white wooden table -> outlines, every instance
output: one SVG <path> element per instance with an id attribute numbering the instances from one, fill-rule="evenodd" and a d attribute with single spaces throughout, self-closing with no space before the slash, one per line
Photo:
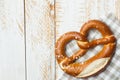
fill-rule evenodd
<path id="1" fill-rule="evenodd" d="M 86 21 L 90 19 L 96 19 L 103 15 L 108 15 L 109 13 L 113 13 L 119 20 L 120 18 L 120 0 L 0 0 L 0 80 L 58 80 L 59 73 L 58 69 L 59 67 L 57 63 L 55 62 L 54 53 L 54 44 L 56 39 L 62 34 L 68 31 L 78 31 L 77 28 L 83 24 Z M 54 16 L 54 11 L 55 13 L 56 16 Z"/>

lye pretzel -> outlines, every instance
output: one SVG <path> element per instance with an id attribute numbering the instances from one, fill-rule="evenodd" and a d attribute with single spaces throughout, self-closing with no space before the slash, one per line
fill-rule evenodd
<path id="1" fill-rule="evenodd" d="M 63 71 L 73 76 L 78 77 L 87 77 L 99 72 L 100 71 L 107 65 L 111 58 L 113 53 L 114 53 L 115 47 L 115 42 L 116 40 L 113 34 L 109 28 L 106 24 L 98 20 L 91 20 L 89 21 L 83 25 L 80 31 L 81 32 L 69 32 L 62 35 L 57 41 L 55 47 L 55 55 L 58 63 Z M 87 60 L 83 62 L 75 62 L 78 58 L 82 57 L 89 49 L 94 47 L 98 45 L 100 45 L 100 44 L 104 45 L 102 50 L 95 55 L 90 58 Z M 67 43 L 71 41 L 72 40 L 77 40 L 77 42 L 80 48 L 81 49 L 72 55 L 73 56 L 68 57 L 65 52 L 65 48 Z M 102 38 L 94 40 L 90 42 L 87 40 L 87 36 L 90 29 L 91 31 L 91 29 L 95 29 L 99 31 L 102 35 Z"/>

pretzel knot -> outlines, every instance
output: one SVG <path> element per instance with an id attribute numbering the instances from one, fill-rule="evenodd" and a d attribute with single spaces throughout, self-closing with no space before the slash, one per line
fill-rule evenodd
<path id="1" fill-rule="evenodd" d="M 63 71 L 73 76 L 78 77 L 87 77 L 99 72 L 100 71 L 107 65 L 111 58 L 113 53 L 114 53 L 115 47 L 115 43 L 116 39 L 113 34 L 112 32 L 106 24 L 100 21 L 96 20 L 92 20 L 90 21 L 89 21 L 83 25 L 80 31 L 81 32 L 69 32 L 62 35 L 57 41 L 55 47 L 55 55 L 58 63 Z M 98 45 L 100 45 L 100 44 L 104 45 L 102 50 L 92 57 L 87 60 L 83 62 L 75 62 L 78 58 L 82 57 L 89 49 L 94 47 Z M 71 41 L 72 40 L 77 40 L 78 45 L 80 48 L 81 49 L 72 55 L 73 56 L 68 57 L 65 52 L 65 47 L 67 43 Z M 96 29 L 102 34 L 102 38 L 94 40 L 90 42 L 87 40 L 87 36 L 89 31 L 90 30 L 92 29 Z"/>

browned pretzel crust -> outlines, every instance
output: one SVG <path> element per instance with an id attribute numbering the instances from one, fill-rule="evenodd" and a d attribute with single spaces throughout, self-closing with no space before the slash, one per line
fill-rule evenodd
<path id="1" fill-rule="evenodd" d="M 92 75 L 96 73 L 106 66 L 110 59 L 113 52 L 114 52 L 115 48 L 115 40 L 116 40 L 113 34 L 109 28 L 106 24 L 100 21 L 96 20 L 91 20 L 89 21 L 83 25 L 80 31 L 81 32 L 69 32 L 62 35 L 57 41 L 55 47 L 55 55 L 58 63 L 63 71 L 73 76 L 78 77 L 86 77 Z M 74 61 L 78 59 L 78 58 L 82 56 L 87 52 L 89 48 L 95 47 L 95 46 L 99 45 L 102 44 L 104 45 L 102 50 L 99 52 L 94 56 L 83 62 L 76 62 Z M 73 56 L 67 57 L 67 56 L 65 52 L 65 47 L 68 42 L 72 40 L 77 40 L 78 44 L 80 48 L 81 49 L 72 55 Z M 92 29 L 96 29 L 102 34 L 103 38 L 97 39 L 90 42 L 87 40 L 87 36 L 89 31 L 90 30 Z M 94 64 L 95 65 L 97 66 L 95 68 Z M 95 64 L 99 63 L 98 65 Z M 92 70 L 94 71 L 89 71 Z"/>

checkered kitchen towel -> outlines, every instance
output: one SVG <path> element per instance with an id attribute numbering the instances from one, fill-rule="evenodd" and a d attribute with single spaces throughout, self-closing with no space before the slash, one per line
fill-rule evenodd
<path id="1" fill-rule="evenodd" d="M 61 74 L 63 75 L 59 77 L 59 80 L 120 80 L 120 23 L 117 18 L 116 18 L 112 15 L 111 14 L 106 17 L 104 17 L 101 19 L 100 20 L 106 23 L 110 28 L 113 32 L 115 36 L 117 39 L 117 44 L 116 48 L 117 48 L 115 53 L 110 64 L 110 65 L 107 66 L 106 70 L 102 72 L 96 76 L 92 77 L 90 77 L 87 79 L 78 79 L 68 75 L 65 73 Z M 88 50 L 88 52 L 78 60 L 76 61 L 80 62 L 78 61 L 83 61 L 89 58 L 94 55 L 102 49 L 102 46 L 100 45 L 92 49 Z M 67 47 L 66 52 L 69 57 L 70 56 L 74 53 L 79 50 L 79 48 L 75 40 L 71 41 L 68 45 L 67 43 L 66 49 Z M 90 31 L 88 38 L 90 41 L 96 39 L 100 38 L 101 36 L 101 34 L 96 30 L 92 31 L 94 30 Z"/>

